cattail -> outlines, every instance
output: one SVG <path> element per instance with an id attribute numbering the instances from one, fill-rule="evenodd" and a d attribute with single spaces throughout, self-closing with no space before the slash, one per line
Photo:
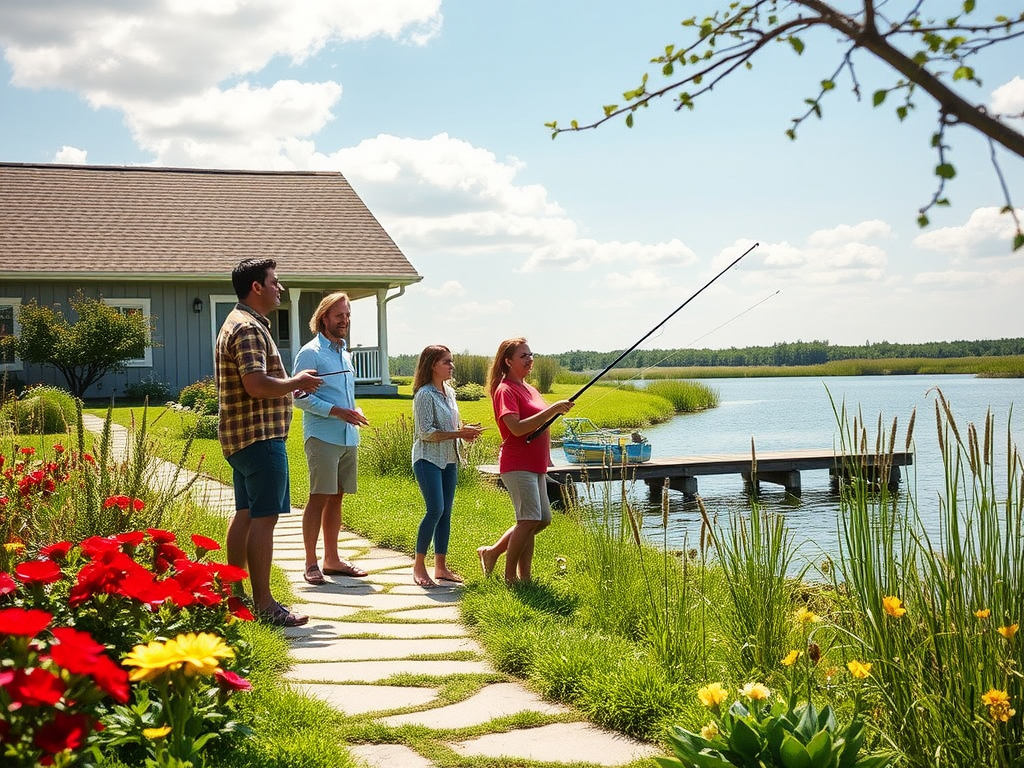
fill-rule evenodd
<path id="1" fill-rule="evenodd" d="M 633 535 L 634 540 L 637 546 L 641 547 L 640 531 L 635 512 L 633 510 L 631 505 L 628 501 L 624 501 L 624 505 Z"/>
<path id="2" fill-rule="evenodd" d="M 914 408 L 911 413 L 907 429 L 906 444 L 905 448 L 906 452 L 909 452 L 911 448 L 913 431 L 916 415 L 916 408 Z"/>
<path id="3" fill-rule="evenodd" d="M 807 648 L 807 656 L 813 665 L 817 665 L 821 657 L 821 648 L 816 642 L 809 642 Z"/>
<path id="4" fill-rule="evenodd" d="M 938 443 L 941 452 L 944 457 L 946 453 L 940 410 L 938 400 L 935 403 L 935 409 Z"/>
<path id="5" fill-rule="evenodd" d="M 980 472 L 980 462 L 978 438 L 976 427 L 973 423 L 968 423 L 968 452 L 970 467 L 972 472 L 976 477 Z"/>
<path id="6" fill-rule="evenodd" d="M 894 417 L 891 429 L 888 450 L 887 452 L 890 457 L 894 454 L 894 449 L 897 432 L 898 418 Z"/>
<path id="7" fill-rule="evenodd" d="M 985 424 L 984 449 L 983 460 L 986 465 L 991 465 L 993 447 L 992 438 L 992 432 L 993 418 L 990 407 L 986 414 Z"/>

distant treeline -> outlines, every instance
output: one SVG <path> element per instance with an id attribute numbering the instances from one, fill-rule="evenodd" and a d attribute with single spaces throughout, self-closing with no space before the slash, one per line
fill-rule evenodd
<path id="1" fill-rule="evenodd" d="M 638 349 L 628 354 L 619 365 L 625 368 L 680 367 L 697 367 L 806 366 L 835 361 L 860 359 L 951 358 L 1024 355 L 1024 338 L 1007 338 L 998 340 L 950 341 L 904 344 L 880 342 L 856 346 L 830 345 L 828 341 L 787 342 L 766 346 L 720 349 Z M 603 352 L 575 350 L 554 356 L 562 367 L 572 371 L 602 370 L 617 358 L 621 351 Z"/>
<path id="2" fill-rule="evenodd" d="M 996 340 L 950 341 L 904 344 L 880 342 L 856 346 L 830 345 L 828 341 L 787 342 L 766 346 L 720 349 L 637 349 L 626 356 L 618 367 L 642 369 L 656 367 L 714 367 L 797 366 L 818 365 L 832 361 L 925 358 L 935 359 L 1024 355 L 1024 338 L 1006 338 Z M 572 371 L 591 371 L 603 369 L 615 360 L 622 350 L 606 352 L 575 350 L 551 356 L 562 368 Z M 455 353 L 456 379 L 471 381 L 483 376 L 491 359 L 485 356 Z M 390 370 L 393 375 L 413 376 L 418 356 L 405 354 L 390 357 Z"/>

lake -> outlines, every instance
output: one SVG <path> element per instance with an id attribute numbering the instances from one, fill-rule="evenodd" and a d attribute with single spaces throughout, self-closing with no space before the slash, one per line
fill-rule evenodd
<path id="1" fill-rule="evenodd" d="M 869 447 L 874 449 L 879 414 L 886 432 L 897 418 L 896 450 L 903 450 L 911 412 L 917 411 L 913 436 L 914 466 L 905 469 L 900 494 L 901 502 L 914 498 L 931 534 L 938 533 L 938 498 L 944 488 L 944 473 L 936 430 L 934 387 L 940 389 L 950 405 L 962 436 L 966 440 L 968 423 L 975 422 L 981 435 L 987 410 L 992 410 L 997 473 L 1005 481 L 1007 424 L 1014 401 L 1024 406 L 1024 382 L 1020 379 L 986 379 L 963 375 L 907 376 L 742 378 L 701 380 L 720 394 L 720 406 L 701 413 L 681 415 L 645 430 L 655 456 L 698 455 L 717 452 L 749 454 L 752 438 L 757 451 L 816 448 L 829 450 L 839 445 L 840 433 L 829 395 L 839 409 L 845 403 L 847 414 L 861 414 L 868 429 Z M 827 469 L 801 473 L 802 493 L 798 498 L 786 493 L 782 486 L 761 482 L 761 504 L 768 510 L 783 511 L 798 543 L 802 560 L 816 562 L 837 552 L 838 496 L 831 491 Z M 671 548 L 695 547 L 702 522 L 696 503 L 671 490 L 668 531 L 663 530 L 660 497 L 652 499 L 642 481 L 630 489 L 630 497 L 644 513 L 643 533 L 659 547 L 665 539 Z M 738 474 L 698 478 L 699 492 L 708 511 L 723 521 L 734 511 L 749 511 L 751 504 Z M 1024 450 L 1024 414 L 1016 413 L 1010 428 L 1017 447 Z M 559 449 L 553 454 L 559 462 L 565 461 Z"/>

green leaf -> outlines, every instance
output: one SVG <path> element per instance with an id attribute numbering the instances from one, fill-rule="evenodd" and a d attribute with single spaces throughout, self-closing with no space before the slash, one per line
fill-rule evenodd
<path id="1" fill-rule="evenodd" d="M 929 226 L 929 220 L 927 216 L 922 214 L 917 218 L 917 222 L 919 227 L 923 228 Z"/>
<path id="2" fill-rule="evenodd" d="M 811 758 L 806 748 L 800 743 L 798 739 L 786 732 L 780 750 L 780 756 L 783 768 L 812 768 Z"/>
<path id="3" fill-rule="evenodd" d="M 606 105 L 602 108 L 606 117 L 611 115 L 613 113 L 618 109 L 618 105 Z"/>
<path id="4" fill-rule="evenodd" d="M 571 126 L 573 130 L 578 130 L 579 126 L 578 121 L 574 118 L 571 122 Z"/>
<path id="5" fill-rule="evenodd" d="M 625 122 L 627 127 L 632 128 L 634 120 L 632 111 L 626 117 Z"/>
<path id="6" fill-rule="evenodd" d="M 883 89 L 874 92 L 873 97 L 873 106 L 877 107 L 882 104 L 885 100 L 887 95 L 887 91 Z"/>
<path id="7" fill-rule="evenodd" d="M 835 85 L 834 81 L 830 80 L 822 80 L 821 83 L 822 89 L 825 91 L 829 91 L 834 89 Z"/>
<path id="8" fill-rule="evenodd" d="M 800 38 L 791 35 L 788 39 L 791 46 L 798 55 L 802 54 L 805 48 L 804 44 Z"/>
<path id="9" fill-rule="evenodd" d="M 1015 236 L 1013 242 L 1013 250 L 1015 251 L 1023 247 L 1024 247 L 1024 233 L 1018 231 Z"/>
<path id="10" fill-rule="evenodd" d="M 954 71 L 953 78 L 954 81 L 963 80 L 974 80 L 974 72 L 973 68 L 967 66 L 961 65 Z"/>
<path id="11" fill-rule="evenodd" d="M 662 71 L 663 76 L 672 76 L 674 69 L 672 62 L 668 62 L 663 66 Z"/>
<path id="12" fill-rule="evenodd" d="M 806 746 L 806 751 L 809 756 L 812 768 L 826 768 L 834 764 L 834 748 L 832 735 L 827 730 L 821 730 Z M 839 743 L 841 747 L 842 740 Z"/>
<path id="13" fill-rule="evenodd" d="M 964 0 L 963 4 L 963 8 L 966 13 L 971 13 L 975 8 L 975 0 Z"/>
<path id="14" fill-rule="evenodd" d="M 906 105 L 902 105 L 897 108 L 896 112 L 899 120 L 902 121 L 905 119 L 908 113 L 908 108 Z"/>
<path id="15" fill-rule="evenodd" d="M 942 163 L 936 167 L 935 174 L 941 178 L 949 180 L 956 176 L 956 172 L 954 166 L 949 163 Z"/>
<path id="16" fill-rule="evenodd" d="M 751 761 L 757 758 L 763 749 L 763 745 L 760 735 L 744 720 L 737 720 L 729 737 L 729 745 L 732 750 Z"/>

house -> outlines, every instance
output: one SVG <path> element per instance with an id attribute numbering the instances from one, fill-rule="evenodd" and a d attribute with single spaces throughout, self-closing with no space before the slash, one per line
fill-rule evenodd
<path id="1" fill-rule="evenodd" d="M 232 267 L 246 257 L 272 257 L 287 293 L 271 321 L 273 334 L 289 369 L 294 352 L 311 337 L 307 321 L 323 295 L 344 289 L 353 302 L 375 301 L 376 328 L 353 327 L 357 343 L 352 344 L 358 395 L 395 394 L 388 367 L 387 305 L 421 277 L 340 173 L 206 170 L 169 168 L 83 166 L 0 162 L 0 333 L 18 333 L 18 306 L 29 301 L 65 307 L 79 289 L 127 312 L 141 311 L 152 318 L 155 334 L 143 357 L 129 362 L 126 372 L 108 375 L 85 394 L 99 398 L 124 393 L 126 385 L 146 381 L 166 382 L 174 392 L 213 373 L 213 350 L 218 329 L 236 300 L 230 281 Z M 0 362 L 0 368 L 26 383 L 65 384 L 61 375 L 50 366 L 33 365 L 12 359 Z"/>

